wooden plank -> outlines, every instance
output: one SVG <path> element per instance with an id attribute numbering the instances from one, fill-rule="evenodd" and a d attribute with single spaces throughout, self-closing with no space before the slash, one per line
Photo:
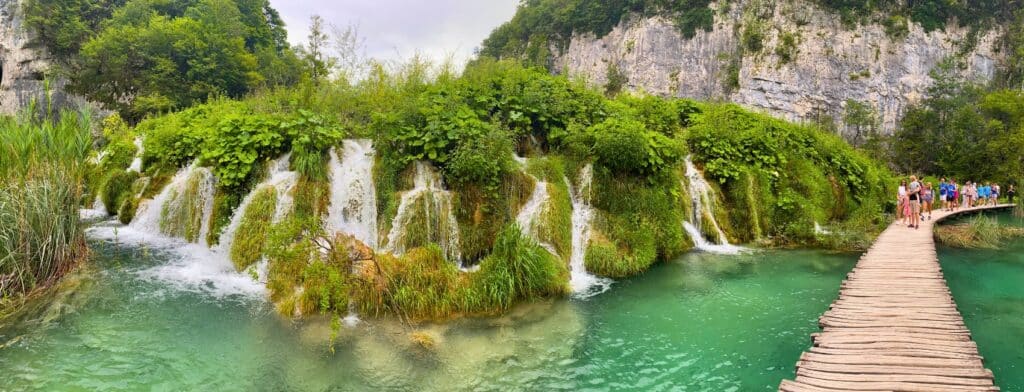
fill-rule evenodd
<path id="1" fill-rule="evenodd" d="M 1013 207 L 1007 204 L 995 207 L 977 208 L 950 213 L 945 211 L 936 212 L 933 220 L 921 222 L 921 230 L 914 230 L 894 224 L 885 230 L 841 283 L 837 298 L 818 320 L 823 332 L 811 334 L 813 347 L 803 353 L 797 362 L 796 380 L 783 380 L 778 390 L 787 392 L 858 391 L 999 391 L 994 384 L 992 372 L 986 369 L 945 280 L 937 257 L 932 230 L 935 223 L 955 214 L 985 209 Z"/>

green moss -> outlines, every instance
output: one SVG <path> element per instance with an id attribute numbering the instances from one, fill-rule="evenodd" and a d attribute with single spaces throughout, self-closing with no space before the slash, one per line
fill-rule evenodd
<path id="1" fill-rule="evenodd" d="M 273 225 L 267 236 L 266 252 L 269 263 L 267 288 L 270 292 L 270 300 L 279 305 L 278 309 L 285 315 L 292 315 L 296 307 L 296 294 L 302 283 L 305 269 L 312 257 L 317 254 L 312 242 L 303 236 L 305 221 L 290 217 L 277 224 Z"/>
<path id="2" fill-rule="evenodd" d="M 411 250 L 400 258 L 379 254 L 373 268 L 364 268 L 359 279 L 353 280 L 352 296 L 364 314 L 376 315 L 397 314 L 413 320 L 444 319 L 466 314 L 492 314 L 506 309 L 519 301 L 567 294 L 568 271 L 565 264 L 551 255 L 532 240 L 523 236 L 517 227 L 509 226 L 498 235 L 491 253 L 481 261 L 480 270 L 472 274 L 462 274 L 453 263 L 446 261 L 442 250 L 435 245 Z"/>
<path id="3" fill-rule="evenodd" d="M 118 217 L 119 221 L 123 224 L 129 224 L 133 220 L 138 207 L 138 199 L 133 198 L 129 197 L 124 200 L 121 205 L 117 212 Z"/>
<path id="4" fill-rule="evenodd" d="M 184 190 L 173 192 L 161 212 L 160 228 L 163 233 L 172 236 L 183 238 L 190 242 L 196 242 L 202 229 L 203 217 L 206 201 L 205 188 L 209 187 L 212 174 L 205 170 L 197 170 L 187 180 Z"/>
<path id="5" fill-rule="evenodd" d="M 101 198 L 107 210 L 111 212 L 117 212 L 122 203 L 127 199 L 133 197 L 132 188 L 135 181 L 139 178 L 139 174 L 134 172 L 130 172 L 118 170 L 111 173 L 102 188 L 101 194 Z"/>
<path id="6" fill-rule="evenodd" d="M 272 223 L 278 198 L 276 190 L 270 186 L 256 191 L 256 192 L 246 209 L 236 233 L 230 251 L 230 257 L 236 268 L 240 271 L 255 263 L 263 256 L 268 230 Z"/>
<path id="7" fill-rule="evenodd" d="M 547 189 L 550 199 L 541 212 L 536 231 L 537 238 L 541 241 L 552 245 L 561 256 L 567 261 L 571 254 L 572 206 L 571 196 L 568 189 L 565 160 L 560 156 L 553 155 L 540 158 L 533 158 L 528 161 L 526 172 L 538 179 L 547 183 Z"/>
<path id="8" fill-rule="evenodd" d="M 472 264 L 484 258 L 491 250 L 499 233 L 513 218 L 529 198 L 534 188 L 534 180 L 520 172 L 513 172 L 504 176 L 497 191 L 489 191 L 484 187 L 473 185 L 462 185 L 452 188 L 456 196 L 453 204 L 460 231 L 460 246 L 464 261 Z"/>
<path id="9" fill-rule="evenodd" d="M 549 200 L 541 212 L 539 224 L 536 233 L 539 240 L 551 244 L 562 257 L 567 259 L 571 256 L 572 237 L 572 204 L 567 184 L 562 181 L 557 181 L 546 184 L 549 195 Z"/>
<path id="10" fill-rule="evenodd" d="M 672 259 L 693 246 L 680 225 L 684 217 L 680 194 L 680 182 L 674 171 L 665 172 L 658 176 L 645 179 L 627 176 L 613 176 L 611 172 L 600 167 L 595 167 L 594 180 L 593 205 L 597 210 L 591 244 L 598 244 L 598 248 L 589 259 L 588 270 L 603 276 L 619 277 L 632 275 L 644 271 L 657 261 Z M 615 247 L 618 257 L 614 262 L 610 257 L 609 247 Z"/>

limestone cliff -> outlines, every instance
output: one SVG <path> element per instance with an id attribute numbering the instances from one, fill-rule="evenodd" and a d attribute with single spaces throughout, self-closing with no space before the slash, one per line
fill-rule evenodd
<path id="1" fill-rule="evenodd" d="M 941 31 L 927 32 L 911 22 L 904 34 L 888 34 L 882 25 L 872 24 L 849 27 L 842 24 L 838 16 L 802 0 L 788 0 L 765 7 L 764 2 L 734 1 L 727 9 L 716 10 L 713 31 L 700 31 L 691 39 L 685 39 L 670 21 L 660 17 L 626 20 L 605 37 L 597 38 L 591 34 L 576 35 L 555 60 L 555 70 L 583 76 L 598 86 L 606 83 L 609 64 L 615 65 L 628 80 L 626 87 L 660 95 L 731 101 L 793 120 L 811 120 L 826 115 L 841 123 L 844 104 L 849 99 L 869 104 L 876 109 L 884 133 L 892 132 L 909 104 L 919 101 L 932 81 L 928 73 L 944 59 L 955 56 L 963 65 L 963 77 L 984 81 L 991 79 L 1000 60 L 998 49 L 999 30 L 978 33 L 976 45 L 965 45 L 970 30 L 952 24 Z M 741 46 L 742 31 L 749 22 L 763 26 L 762 49 L 754 51 Z M 786 34 L 796 44 L 787 48 L 782 41 Z"/>
<path id="2" fill-rule="evenodd" d="M 34 100 L 42 104 L 46 98 L 45 80 L 50 77 L 51 102 L 58 108 L 81 103 L 81 99 L 63 93 L 64 79 L 55 77 L 50 74 L 52 59 L 23 24 L 19 8 L 19 0 L 0 0 L 0 114 L 13 114 Z"/>

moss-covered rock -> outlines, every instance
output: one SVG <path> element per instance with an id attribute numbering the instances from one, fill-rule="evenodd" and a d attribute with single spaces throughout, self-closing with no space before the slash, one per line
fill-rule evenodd
<path id="1" fill-rule="evenodd" d="M 603 276 L 618 277 L 633 275 L 644 271 L 657 261 L 672 259 L 692 247 L 692 243 L 683 230 L 682 223 L 684 219 L 679 179 L 674 172 L 665 172 L 657 176 L 645 178 L 616 175 L 597 165 L 594 175 L 593 204 L 596 210 L 590 248 L 596 248 L 588 251 L 587 267 L 589 271 Z M 612 247 L 617 252 L 617 261 L 610 256 Z"/>
<path id="2" fill-rule="evenodd" d="M 161 213 L 160 228 L 163 233 L 171 236 L 183 238 L 190 242 L 197 242 L 202 231 L 203 221 L 209 199 L 213 196 L 214 182 L 211 171 L 202 168 L 196 170 L 187 180 L 183 190 L 174 190 L 163 207 Z"/>
<path id="3" fill-rule="evenodd" d="M 238 227 L 230 251 L 230 257 L 236 268 L 241 271 L 258 261 L 263 255 L 269 229 L 273 223 L 273 219 L 278 199 L 276 190 L 271 187 L 265 187 L 256 191 L 245 210 Z"/>
<path id="4" fill-rule="evenodd" d="M 111 173 L 102 188 L 100 195 L 106 209 L 111 212 L 117 212 L 124 201 L 133 196 L 133 185 L 139 177 L 138 173 L 119 170 Z"/>

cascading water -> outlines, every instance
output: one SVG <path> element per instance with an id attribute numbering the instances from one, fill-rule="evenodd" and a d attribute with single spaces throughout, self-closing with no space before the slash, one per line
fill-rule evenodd
<path id="1" fill-rule="evenodd" d="M 572 215 L 571 219 L 572 225 L 572 253 L 570 257 L 570 285 L 576 296 L 587 297 L 602 293 L 610 288 L 611 280 L 599 278 L 587 272 L 585 265 L 585 253 L 589 244 L 592 228 L 593 209 L 590 202 L 593 174 L 593 168 L 591 164 L 587 164 L 579 173 L 578 186 L 574 187 L 572 183 L 566 178 L 572 203 Z"/>
<path id="2" fill-rule="evenodd" d="M 459 229 L 454 212 L 451 193 L 444 189 L 439 175 L 426 162 L 416 162 L 415 167 L 414 188 L 402 194 L 397 213 L 393 220 L 385 250 L 396 255 L 400 255 L 406 252 L 410 241 L 416 241 L 410 237 L 413 233 L 419 239 L 438 244 L 442 249 L 449 260 L 461 265 L 461 255 L 459 237 Z M 412 233 L 408 230 L 414 224 L 418 225 L 415 229 L 423 232 Z"/>
<path id="3" fill-rule="evenodd" d="M 109 216 L 109 212 L 107 210 L 105 205 L 102 200 L 101 196 L 98 193 L 91 208 L 85 209 L 80 209 L 79 212 L 80 219 L 85 220 L 96 220 L 105 218 Z"/>
<path id="4" fill-rule="evenodd" d="M 330 152 L 330 166 L 331 188 L 330 204 L 325 224 L 329 232 L 341 232 L 351 235 L 372 249 L 378 249 L 378 239 L 376 193 L 373 175 L 375 152 L 371 140 L 344 140 L 341 159 L 333 149 Z"/>
<path id="5" fill-rule="evenodd" d="M 688 221 L 683 222 L 684 228 L 693 241 L 696 249 L 708 252 L 733 254 L 740 252 L 742 248 L 729 244 L 727 237 L 718 224 L 714 216 L 714 197 L 713 190 L 693 163 L 691 157 L 687 156 L 685 160 L 686 174 L 691 204 L 691 215 Z M 716 237 L 713 242 L 708 240 L 705 236 L 704 225 L 709 225 Z"/>
<path id="6" fill-rule="evenodd" d="M 538 180 L 530 197 L 524 205 L 516 217 L 516 221 L 523 234 L 536 240 L 540 246 L 544 248 L 557 257 L 559 257 L 557 250 L 549 243 L 539 240 L 537 233 L 537 227 L 540 218 L 550 198 L 548 190 L 548 183 Z"/>
<path id="7" fill-rule="evenodd" d="M 213 206 L 214 178 L 209 169 L 193 164 L 187 168 L 180 170 L 154 199 L 141 202 L 135 218 L 127 227 L 114 225 L 96 225 L 86 231 L 93 238 L 145 246 L 175 255 L 172 262 L 136 271 L 140 277 L 163 282 L 184 291 L 202 292 L 216 297 L 241 296 L 263 298 L 265 294 L 265 287 L 246 276 L 237 272 L 231 262 L 224 256 L 210 249 L 205 243 L 210 226 Z M 191 244 L 166 232 L 162 223 L 171 212 L 196 209 L 191 214 L 202 213 L 195 239 L 202 244 Z"/>
<path id="8" fill-rule="evenodd" d="M 276 222 L 282 219 L 291 209 L 293 202 L 291 192 L 298 180 L 298 173 L 289 170 L 290 158 L 290 152 L 270 163 L 266 180 L 257 185 L 242 201 L 233 213 L 230 223 L 224 228 L 215 252 L 226 256 L 230 254 L 231 247 L 234 241 L 236 232 L 241 224 L 247 209 L 256 195 L 260 191 L 269 187 L 276 191 L 277 199 L 273 220 Z"/>
<path id="9" fill-rule="evenodd" d="M 136 147 L 136 154 L 127 171 L 132 171 L 141 173 L 142 165 L 142 158 L 144 150 L 142 138 L 136 137 L 133 142 Z"/>
<path id="10" fill-rule="evenodd" d="M 194 163 L 187 168 L 180 170 L 154 199 L 141 202 L 135 218 L 129 226 L 135 230 L 146 233 L 178 236 L 183 233 L 194 232 L 194 241 L 205 245 L 213 208 L 214 187 L 215 183 L 214 176 L 210 170 Z M 186 216 L 186 222 L 179 225 L 168 225 L 168 216 Z"/>

